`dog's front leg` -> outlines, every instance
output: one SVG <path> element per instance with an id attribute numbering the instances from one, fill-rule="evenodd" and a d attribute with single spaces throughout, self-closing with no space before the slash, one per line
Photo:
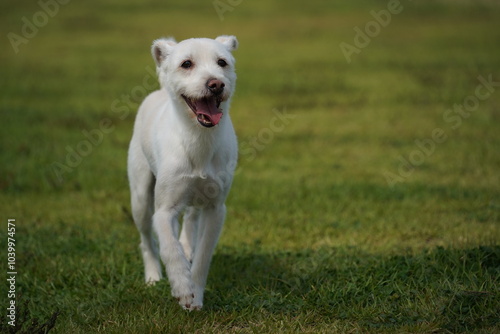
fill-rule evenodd
<path id="1" fill-rule="evenodd" d="M 156 211 L 153 218 L 153 223 L 158 236 L 160 249 L 160 256 L 166 267 L 167 274 L 171 287 L 172 296 L 176 298 L 181 306 L 185 309 L 191 310 L 193 306 L 194 294 L 194 285 L 191 276 L 190 263 L 186 258 L 181 244 L 177 238 L 178 232 L 178 212 L 174 209 L 167 210 L 163 208 Z"/>
<path id="2" fill-rule="evenodd" d="M 192 280 L 193 278 L 195 292 L 194 293 L 195 298 L 192 307 L 194 309 L 201 309 L 203 305 L 203 296 L 212 256 L 223 226 L 226 212 L 226 208 L 224 204 L 218 206 L 209 208 L 202 209 L 198 230 L 197 244 L 195 250 L 192 267 Z"/>

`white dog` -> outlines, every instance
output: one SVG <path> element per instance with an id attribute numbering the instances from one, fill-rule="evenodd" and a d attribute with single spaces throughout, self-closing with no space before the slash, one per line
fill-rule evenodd
<path id="1" fill-rule="evenodd" d="M 202 309 L 203 295 L 212 255 L 220 234 L 226 214 L 225 201 L 230 188 L 237 159 L 237 141 L 229 114 L 230 99 L 235 87 L 236 76 L 234 69 L 235 61 L 231 53 L 239 45 L 235 36 L 220 36 L 215 39 L 190 39 L 177 43 L 172 39 L 160 39 L 153 42 L 152 54 L 157 66 L 161 89 L 150 94 L 143 102 L 138 111 L 128 155 L 128 170 L 133 218 L 141 236 L 141 247 L 145 268 L 145 281 L 151 284 L 163 278 L 159 256 L 165 265 L 173 296 L 177 299 L 182 307 L 189 310 Z M 179 238 L 179 216 L 184 213 L 181 232 Z M 157 235 L 159 246 L 159 253 L 153 233 Z"/>

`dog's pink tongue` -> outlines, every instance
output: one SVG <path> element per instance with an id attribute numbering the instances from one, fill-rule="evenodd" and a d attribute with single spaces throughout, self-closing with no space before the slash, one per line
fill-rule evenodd
<path id="1" fill-rule="evenodd" d="M 218 108 L 215 98 L 205 98 L 194 101 L 196 108 L 196 113 L 198 116 L 203 115 L 214 125 L 218 124 L 223 114 Z"/>

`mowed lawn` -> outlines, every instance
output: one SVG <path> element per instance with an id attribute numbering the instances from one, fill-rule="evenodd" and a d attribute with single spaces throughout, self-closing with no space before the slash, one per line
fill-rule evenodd
<path id="1" fill-rule="evenodd" d="M 3 36 L 0 57 L 0 191 L 1 307 L 1 333 L 291 333 L 500 333 L 500 5 L 495 1 L 295 1 L 167 1 L 41 1 L 6 1 L 0 4 L 0 30 Z M 149 45 L 158 37 L 215 37 L 222 34 L 236 34 L 240 43 L 236 56 L 238 81 L 231 111 L 240 146 L 239 164 L 228 202 L 228 217 L 211 266 L 203 311 L 190 313 L 182 310 L 171 297 L 166 279 L 152 288 L 144 285 L 138 233 L 131 219 L 126 169 L 126 154 L 137 107 L 147 93 L 158 87 Z M 15 285 L 8 283 L 8 219 L 15 219 Z M 9 304 L 15 301 L 15 327 L 8 324 Z M 14 287 L 16 298 L 8 297 Z"/>

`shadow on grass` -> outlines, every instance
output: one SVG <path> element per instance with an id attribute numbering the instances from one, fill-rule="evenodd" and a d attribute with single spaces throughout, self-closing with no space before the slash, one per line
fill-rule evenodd
<path id="1" fill-rule="evenodd" d="M 354 321 L 366 328 L 381 328 L 405 326 L 417 326 L 423 323 L 432 323 L 443 329 L 456 332 L 500 325 L 497 311 L 500 307 L 498 280 L 500 276 L 500 246 L 483 246 L 472 249 L 460 250 L 438 248 L 415 255 L 404 255 L 385 257 L 364 254 L 355 249 L 335 249 L 305 250 L 296 252 L 264 253 L 248 249 L 244 251 L 223 247 L 214 258 L 206 298 L 206 308 L 214 311 L 239 312 L 250 309 L 256 309 L 293 316 L 305 311 L 312 311 L 326 321 L 342 319 Z"/>
<path id="2" fill-rule="evenodd" d="M 323 248 L 311 250 L 268 252 L 258 246 L 218 247 L 212 263 L 203 312 L 186 313 L 171 296 L 167 280 L 163 280 L 153 287 L 146 287 L 143 282 L 142 263 L 135 244 L 115 251 L 116 239 L 124 236 L 120 233 L 98 239 L 84 229 L 71 228 L 63 222 L 59 226 L 37 227 L 36 238 L 25 239 L 18 263 L 27 276 L 20 276 L 18 289 L 30 298 L 29 305 L 19 305 L 20 324 L 19 330 L 0 326 L 0 332 L 34 333 L 39 329 L 46 333 L 58 318 L 55 331 L 65 332 L 78 328 L 82 332 L 94 332 L 105 327 L 120 329 L 138 325 L 137 332 L 148 332 L 150 328 L 158 328 L 159 333 L 194 332 L 217 319 L 218 326 L 229 326 L 232 321 L 246 323 L 265 318 L 297 319 L 313 329 L 316 324 L 341 322 L 369 332 L 386 331 L 428 332 L 440 329 L 445 332 L 463 332 L 477 329 L 492 332 L 500 327 L 497 311 L 500 307 L 500 245 L 484 246 L 468 249 L 452 249 L 436 248 L 416 254 L 402 254 L 395 256 L 384 256 L 365 253 L 356 248 Z M 43 246 L 47 239 L 51 241 L 51 247 Z"/>

